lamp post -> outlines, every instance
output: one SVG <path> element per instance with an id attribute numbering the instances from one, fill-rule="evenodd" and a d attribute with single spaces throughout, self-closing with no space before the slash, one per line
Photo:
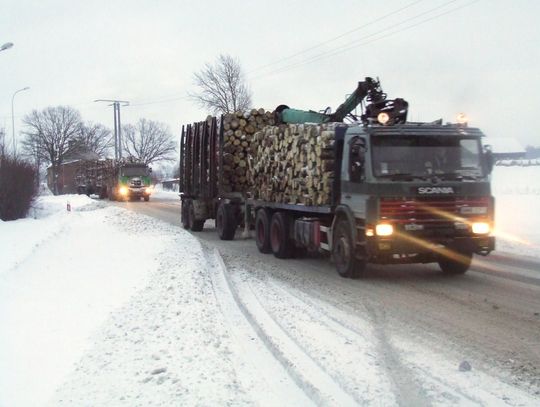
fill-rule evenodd
<path id="1" fill-rule="evenodd" d="M 0 46 L 0 51 L 3 51 L 8 49 L 12 47 L 13 47 L 13 43 L 9 42 L 7 42 Z"/>
<path id="2" fill-rule="evenodd" d="M 14 99 L 16 94 L 23 91 L 30 89 L 29 87 L 25 87 L 14 92 L 13 96 L 12 97 L 12 133 L 13 153 L 15 157 L 16 155 L 16 143 L 15 134 L 14 115 Z"/>

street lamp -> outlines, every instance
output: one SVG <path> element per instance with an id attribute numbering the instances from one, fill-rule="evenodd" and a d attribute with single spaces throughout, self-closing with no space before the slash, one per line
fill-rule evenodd
<path id="1" fill-rule="evenodd" d="M 15 135 L 14 116 L 14 99 L 16 94 L 23 91 L 30 89 L 29 87 L 25 87 L 25 88 L 20 89 L 15 92 L 14 93 L 12 97 L 12 135 L 13 149 L 13 153 L 15 157 L 16 155 L 16 144 Z"/>
<path id="2" fill-rule="evenodd" d="M 6 42 L 8 43 L 4 43 L 1 47 L 0 45 L 0 51 L 3 51 L 8 49 L 12 47 L 13 47 L 13 43 L 9 42 Z"/>

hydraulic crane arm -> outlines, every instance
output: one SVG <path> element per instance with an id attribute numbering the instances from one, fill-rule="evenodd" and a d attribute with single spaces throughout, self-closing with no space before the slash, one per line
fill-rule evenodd
<path id="1" fill-rule="evenodd" d="M 367 76 L 364 81 L 359 82 L 357 87 L 353 93 L 336 109 L 335 113 L 329 115 L 329 121 L 336 122 L 340 122 L 344 120 L 346 116 L 352 112 L 365 98 L 367 101 L 375 103 L 380 102 L 386 99 L 386 94 L 383 93 L 378 80 L 377 81 Z"/>
<path id="2" fill-rule="evenodd" d="M 390 114 L 397 108 L 396 113 L 393 118 L 392 122 L 405 122 L 408 104 L 403 99 L 387 100 L 386 95 L 382 90 L 379 81 L 367 76 L 364 81 L 359 82 L 357 87 L 353 93 L 336 109 L 335 113 L 330 114 L 304 110 L 292 109 L 285 105 L 278 106 L 274 112 L 277 123 L 311 123 L 342 122 L 364 99 L 371 104 L 366 106 L 366 114 L 362 115 L 362 120 L 366 123 L 371 119 L 377 119 L 378 113 L 383 112 Z"/>

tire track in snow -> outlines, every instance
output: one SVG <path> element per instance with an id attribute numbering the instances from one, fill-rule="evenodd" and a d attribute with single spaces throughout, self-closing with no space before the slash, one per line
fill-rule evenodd
<path id="1" fill-rule="evenodd" d="M 239 310 L 271 354 L 274 359 L 278 361 L 297 385 L 316 405 L 324 405 L 354 406 L 358 404 L 354 397 L 347 392 L 307 354 L 305 350 L 289 337 L 287 333 L 281 328 L 264 308 L 251 288 L 246 284 L 234 279 L 227 271 L 219 252 L 215 249 L 214 256 L 219 265 L 220 270 L 230 292 Z"/>
<path id="2" fill-rule="evenodd" d="M 216 248 L 212 253 L 208 253 L 209 249 L 205 248 L 205 255 L 208 268 L 210 272 L 214 294 L 230 332 L 231 337 L 234 338 L 233 345 L 238 356 L 237 361 L 238 365 L 236 371 L 241 382 L 253 391 L 248 392 L 258 398 L 257 403 L 261 405 L 269 405 L 280 399 L 285 399 L 292 405 L 309 405 L 311 401 L 301 388 L 299 388 L 276 358 L 268 350 L 265 343 L 259 339 L 261 334 L 247 317 L 239 302 L 236 292 L 232 289 L 226 269 Z M 242 359 L 241 363 L 238 359 Z"/>
<path id="3" fill-rule="evenodd" d="M 431 335 L 423 331 L 417 331 L 414 335 L 399 333 L 401 328 L 394 326 L 396 322 L 407 325 L 407 320 L 398 321 L 388 315 L 383 307 L 368 295 L 355 305 L 364 308 L 373 326 L 377 328 L 377 333 L 382 340 L 380 352 L 386 365 L 399 367 L 388 372 L 399 380 L 398 384 L 406 391 L 398 393 L 400 405 L 422 405 L 422 403 L 405 400 L 409 397 L 425 399 L 425 404 L 442 405 L 535 405 L 539 403 L 531 401 L 535 396 L 522 390 L 490 373 L 475 369 L 471 372 L 460 372 L 457 367 L 463 356 L 454 357 L 440 350 L 447 343 L 436 338 L 439 342 L 431 343 L 424 340 L 426 335 Z M 335 308 L 338 312 L 330 317 L 339 321 L 345 319 L 344 325 L 355 328 L 355 320 L 365 321 L 351 313 L 354 309 L 347 304 L 333 303 L 331 297 L 321 296 L 317 290 L 300 290 L 296 287 L 291 289 L 298 292 L 306 302 L 323 303 L 329 309 Z M 402 377 L 400 369 L 404 369 L 409 378 Z M 416 393 L 409 388 L 410 382 L 416 387 Z M 278 280 L 287 289 L 287 285 Z M 536 392 L 536 399 L 540 393 Z M 473 364 L 475 359 L 472 355 Z"/>
<path id="4" fill-rule="evenodd" d="M 364 304 L 371 321 L 364 321 L 358 317 L 347 314 L 332 305 L 326 304 L 319 300 L 315 300 L 304 294 L 275 282 L 267 284 L 281 291 L 305 305 L 304 312 L 310 312 L 323 323 L 338 334 L 350 340 L 351 336 L 358 341 L 371 341 L 372 345 L 368 352 L 373 352 L 383 368 L 385 373 L 393 386 L 393 391 L 398 404 L 407 406 L 411 405 L 420 406 L 430 405 L 431 401 L 408 368 L 404 366 L 398 354 L 387 338 L 379 313 L 366 304 Z"/>

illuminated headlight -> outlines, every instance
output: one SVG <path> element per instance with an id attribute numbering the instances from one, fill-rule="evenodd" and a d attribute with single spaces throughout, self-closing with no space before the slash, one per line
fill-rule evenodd
<path id="1" fill-rule="evenodd" d="M 129 189 L 127 187 L 123 186 L 119 188 L 119 193 L 124 196 L 128 194 L 129 193 Z"/>
<path id="2" fill-rule="evenodd" d="M 385 112 L 382 112 L 377 115 L 377 119 L 380 124 L 384 125 L 389 122 L 390 118 L 389 114 Z"/>
<path id="3" fill-rule="evenodd" d="M 488 223 L 484 222 L 474 222 L 472 225 L 472 232 L 475 234 L 488 234 L 490 231 L 490 226 Z"/>
<path id="4" fill-rule="evenodd" d="M 154 191 L 153 190 L 152 186 L 148 186 L 150 187 L 146 187 L 145 192 L 145 193 L 150 194 Z"/>
<path id="5" fill-rule="evenodd" d="M 393 226 L 390 224 L 377 224 L 376 227 L 375 232 L 377 236 L 389 236 L 393 234 Z"/>

